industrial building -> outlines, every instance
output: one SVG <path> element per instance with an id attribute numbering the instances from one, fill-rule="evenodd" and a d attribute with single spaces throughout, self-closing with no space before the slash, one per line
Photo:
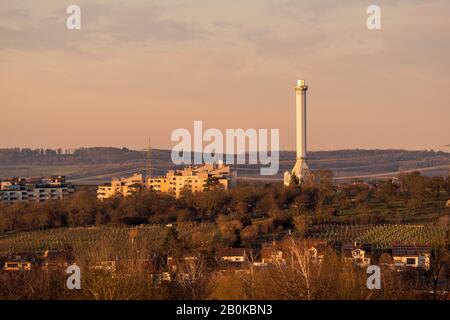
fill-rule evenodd
<path id="1" fill-rule="evenodd" d="M 19 202 L 42 202 L 50 200 L 62 200 L 66 199 L 74 193 L 75 189 L 71 184 L 67 183 L 64 176 L 53 176 L 49 178 L 32 178 L 28 179 L 24 178 L 11 178 L 0 181 L 0 203 L 13 204 Z"/>

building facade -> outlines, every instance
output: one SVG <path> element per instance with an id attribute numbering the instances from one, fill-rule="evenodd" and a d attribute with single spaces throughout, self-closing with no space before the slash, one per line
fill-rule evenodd
<path id="1" fill-rule="evenodd" d="M 179 170 L 169 170 L 165 176 L 155 177 L 149 177 L 144 179 L 142 174 L 135 174 L 129 178 L 113 179 L 111 183 L 104 184 L 98 187 L 97 192 L 97 198 L 101 200 L 112 197 L 116 195 L 128 196 L 143 189 L 151 190 L 175 195 L 178 199 L 184 189 L 193 193 L 203 192 L 216 187 L 227 189 L 233 186 L 236 180 L 236 174 L 231 172 L 230 167 L 222 164 L 206 164 L 198 167 L 188 166 Z"/>
<path id="2" fill-rule="evenodd" d="M 429 245 L 414 245 L 394 244 L 392 247 L 392 256 L 395 267 L 405 267 L 420 268 L 428 270 L 430 267 L 431 250 Z"/>
<path id="3" fill-rule="evenodd" d="M 71 184 L 67 183 L 64 176 L 54 176 L 49 178 L 33 178 L 29 179 L 21 178 L 13 178 L 0 181 L 0 202 L 9 204 L 13 204 L 19 202 L 42 202 L 52 200 L 64 200 L 71 196 L 75 191 L 74 187 Z"/>
<path id="4" fill-rule="evenodd" d="M 128 178 L 114 178 L 111 183 L 107 183 L 102 185 L 97 188 L 97 198 L 101 200 L 112 197 L 116 195 L 129 196 L 138 191 L 144 186 L 144 182 L 143 175 L 137 173 L 132 176 Z"/>
<path id="5" fill-rule="evenodd" d="M 359 267 L 363 268 L 367 267 L 371 264 L 372 248 L 371 244 L 359 244 L 355 242 L 352 244 L 345 244 L 342 249 L 343 249 L 344 261 L 346 262 L 350 262 Z"/>
<path id="6" fill-rule="evenodd" d="M 207 164 L 198 167 L 188 166 L 181 170 L 169 170 L 165 176 L 159 177 L 151 177 L 147 179 L 146 184 L 147 189 L 161 192 L 174 194 L 178 198 L 183 190 L 187 190 L 193 193 L 202 192 L 215 187 L 220 187 L 226 189 L 232 187 L 235 183 L 235 173 L 231 172 L 230 167 L 222 164 Z"/>

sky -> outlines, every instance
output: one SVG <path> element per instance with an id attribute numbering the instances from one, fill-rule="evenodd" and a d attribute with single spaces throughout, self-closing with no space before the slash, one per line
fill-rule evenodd
<path id="1" fill-rule="evenodd" d="M 203 0 L 39 0 L 0 1 L 0 147 L 63 148 L 106 146 L 145 148 L 151 138 L 153 148 L 172 148 L 176 143 L 170 140 L 171 133 L 178 128 L 193 130 L 193 120 L 202 120 L 204 128 L 280 129 L 280 150 L 293 150 L 295 146 L 295 104 L 294 87 L 297 79 L 306 79 L 308 86 L 308 145 L 311 150 L 328 150 L 352 148 L 386 148 L 450 150 L 446 145 L 450 144 L 450 27 L 448 21 L 450 0 L 346 0 L 253 0 L 231 1 Z M 67 8 L 71 3 L 81 7 L 81 30 L 66 29 Z M 368 30 L 366 9 L 372 3 L 381 7 L 381 30 Z"/>

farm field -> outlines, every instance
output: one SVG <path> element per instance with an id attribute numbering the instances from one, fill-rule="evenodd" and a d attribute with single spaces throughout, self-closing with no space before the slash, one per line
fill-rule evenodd
<path id="1" fill-rule="evenodd" d="M 0 234 L 0 252 L 9 252 L 57 250 L 71 249 L 77 252 L 81 252 L 100 242 L 109 243 L 118 243 L 130 241 L 130 230 L 137 230 L 134 241 L 147 243 L 159 247 L 163 241 L 169 226 L 159 225 L 148 225 L 136 227 L 120 227 L 108 226 L 94 227 L 62 228 L 30 232 L 8 233 Z M 341 244 L 356 241 L 360 243 L 372 244 L 374 249 L 387 250 L 393 244 L 425 244 L 433 246 L 445 244 L 448 229 L 444 226 L 434 225 L 415 225 L 393 224 L 365 225 L 328 225 L 316 226 L 310 236 L 334 243 Z M 210 223 L 183 223 L 176 226 L 179 238 L 191 242 L 194 246 L 211 245 L 219 235 L 217 226 Z"/>
<path id="2" fill-rule="evenodd" d="M 76 252 L 83 252 L 98 243 L 106 243 L 115 244 L 130 242 L 130 230 L 137 230 L 136 235 L 133 241 L 139 242 L 143 242 L 157 246 L 161 245 L 167 231 L 171 227 L 162 225 L 146 225 L 148 226 L 130 227 L 118 227 L 112 226 L 65 228 L 52 229 L 40 231 L 11 233 L 0 233 L 0 252 L 21 252 L 25 251 L 38 252 L 49 250 L 63 250 L 70 249 Z M 179 238 L 200 245 L 213 242 L 213 238 L 216 234 L 216 228 L 213 224 L 201 223 L 184 223 L 176 226 Z"/>
<path id="3" fill-rule="evenodd" d="M 386 250 L 393 244 L 426 245 L 435 246 L 444 245 L 447 235 L 447 229 L 445 226 L 433 225 L 415 225 L 393 224 L 382 224 L 378 225 L 328 225 L 320 227 L 317 233 L 317 230 L 314 236 L 327 241 L 341 243 L 346 243 L 354 241 L 362 243 L 372 244 L 374 249 Z"/>

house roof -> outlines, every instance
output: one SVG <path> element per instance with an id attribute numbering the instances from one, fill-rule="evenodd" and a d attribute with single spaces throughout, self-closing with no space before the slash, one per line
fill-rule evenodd
<path id="1" fill-rule="evenodd" d="M 2 257 L 5 260 L 28 260 L 32 261 L 36 260 L 36 254 L 33 252 L 11 252 L 13 253 L 9 253 Z"/>
<path id="2" fill-rule="evenodd" d="M 280 247 L 280 246 L 272 244 L 263 244 L 261 251 L 261 257 L 264 258 L 272 258 L 273 255 L 279 253 L 277 252 L 282 251 Z"/>
<path id="3" fill-rule="evenodd" d="M 392 255 L 395 256 L 417 256 L 425 253 L 429 253 L 430 251 L 430 246 L 426 245 L 410 245 L 398 244 L 394 244 L 392 247 Z"/>
<path id="4" fill-rule="evenodd" d="M 8 259 L 4 261 L 5 264 L 14 263 L 32 263 L 32 261 L 25 259 Z"/>
<path id="5" fill-rule="evenodd" d="M 345 252 L 345 250 L 349 250 L 351 251 L 355 249 L 361 249 L 367 252 L 371 252 L 372 250 L 372 246 L 371 244 L 357 243 L 351 243 L 349 244 L 344 244 L 342 248 Z"/>
<path id="6" fill-rule="evenodd" d="M 74 258 L 74 256 L 72 252 L 68 251 L 46 251 L 44 258 L 45 258 L 50 261 L 60 260 L 67 261 L 72 261 Z"/>
<path id="7" fill-rule="evenodd" d="M 219 253 L 220 256 L 245 256 L 245 248 L 229 248 L 225 249 L 222 249 Z"/>

